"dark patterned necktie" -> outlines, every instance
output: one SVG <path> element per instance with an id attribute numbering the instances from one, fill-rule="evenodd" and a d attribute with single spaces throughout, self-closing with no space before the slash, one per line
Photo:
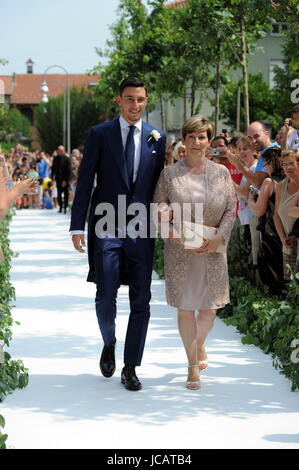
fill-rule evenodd
<path id="1" fill-rule="evenodd" d="M 125 150 L 125 158 L 126 164 L 129 183 L 130 187 L 132 187 L 133 183 L 134 166 L 135 152 L 134 133 L 136 126 L 132 125 L 128 127 L 130 128 L 126 143 Z"/>

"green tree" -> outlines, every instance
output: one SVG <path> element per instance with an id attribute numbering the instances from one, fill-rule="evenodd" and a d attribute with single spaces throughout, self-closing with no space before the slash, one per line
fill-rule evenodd
<path id="1" fill-rule="evenodd" d="M 282 115 L 277 112 L 276 99 L 276 93 L 270 89 L 267 83 L 263 80 L 263 76 L 260 72 L 259 74 L 249 74 L 249 85 L 250 107 L 251 121 L 262 120 L 270 121 L 272 125 L 273 134 L 277 133 L 282 123 Z M 237 98 L 238 88 L 243 89 L 242 78 L 237 82 L 231 81 L 225 86 L 220 99 L 220 108 L 221 110 L 220 117 L 224 120 L 225 124 L 234 129 L 236 128 Z M 244 107 L 241 111 L 240 119 L 242 126 L 242 130 L 246 132 Z"/>
<path id="2" fill-rule="evenodd" d="M 73 87 L 70 91 L 70 96 L 71 110 L 70 114 L 71 124 L 71 140 L 72 148 L 83 146 L 90 126 L 98 124 L 102 119 L 99 103 L 95 99 L 93 92 L 84 88 L 80 89 Z M 50 153 L 63 143 L 63 111 L 64 95 L 53 98 L 49 98 L 49 103 L 40 103 L 35 111 L 35 121 L 38 132 L 40 145 L 45 151 Z"/>
<path id="3" fill-rule="evenodd" d="M 226 70 L 238 67 L 242 69 L 244 111 L 246 127 L 249 123 L 248 56 L 253 50 L 258 40 L 265 36 L 274 9 L 269 2 L 261 2 L 257 0 L 186 0 L 186 8 L 178 9 L 165 8 L 164 0 L 148 0 L 149 12 L 141 0 L 121 0 L 119 8 L 119 20 L 111 28 L 111 40 L 107 42 L 108 48 L 106 52 L 98 51 L 102 58 L 105 53 L 109 60 L 107 67 L 101 63 L 96 70 L 102 74 L 97 93 L 108 102 L 116 92 L 120 80 L 127 75 L 139 75 L 154 87 L 153 102 L 159 100 L 162 108 L 163 100 L 183 96 L 187 87 L 191 89 L 190 98 L 191 114 L 198 112 L 201 102 L 196 108 L 195 97 L 200 90 L 201 100 L 207 95 L 209 88 L 213 88 L 216 94 L 215 107 L 215 123 L 217 124 L 219 109 L 219 98 L 221 85 L 226 79 Z M 111 100 L 108 106 L 109 111 L 117 111 Z M 163 123 L 163 109 L 161 113 Z"/>
<path id="4" fill-rule="evenodd" d="M 20 111 L 14 108 L 8 110 L 4 106 L 0 106 L 0 140 L 6 142 L 10 140 L 11 135 L 16 133 L 20 133 L 24 136 L 31 142 L 31 135 L 30 124 L 27 118 L 22 115 Z"/>
<path id="5" fill-rule="evenodd" d="M 164 0 L 148 0 L 149 12 L 142 1 L 128 0 L 122 0 L 119 5 L 118 13 L 119 17 L 117 22 L 111 26 L 111 38 L 107 43 L 107 48 L 104 52 L 98 48 L 97 52 L 101 58 L 106 57 L 110 58 L 108 63 L 105 67 L 102 61 L 95 69 L 101 76 L 97 89 L 98 98 L 107 103 L 107 119 L 117 112 L 117 107 L 110 97 L 117 96 L 119 84 L 124 77 L 131 76 L 137 76 L 146 81 L 150 89 L 150 101 L 147 109 L 152 110 L 155 104 L 159 99 L 161 106 L 161 117 L 163 123 L 163 94 L 167 94 L 170 99 L 179 95 L 178 88 L 181 92 L 184 83 L 176 73 L 177 56 L 174 52 L 179 38 L 179 34 L 172 20 L 175 12 L 164 7 Z"/>

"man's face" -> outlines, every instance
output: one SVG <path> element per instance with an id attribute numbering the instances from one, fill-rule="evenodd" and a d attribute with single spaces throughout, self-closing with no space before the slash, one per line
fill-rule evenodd
<path id="1" fill-rule="evenodd" d="M 269 136 L 268 132 L 263 129 L 263 127 L 257 124 L 252 124 L 254 125 L 249 126 L 247 134 L 249 140 L 257 151 L 261 151 L 269 145 Z"/>
<path id="2" fill-rule="evenodd" d="M 121 96 L 118 96 L 116 99 L 117 104 L 121 107 L 122 113 L 123 118 L 130 124 L 134 124 L 139 121 L 144 111 L 148 101 L 146 94 L 146 91 L 144 87 L 126 87 L 123 91 Z"/>
<path id="3" fill-rule="evenodd" d="M 57 149 L 57 154 L 60 155 L 64 155 L 65 151 L 64 147 L 63 146 L 59 146 Z"/>

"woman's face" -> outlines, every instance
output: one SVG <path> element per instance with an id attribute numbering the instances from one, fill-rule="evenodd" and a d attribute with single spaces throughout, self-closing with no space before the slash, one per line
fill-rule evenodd
<path id="1" fill-rule="evenodd" d="M 183 139 L 183 144 L 185 145 L 186 151 L 186 155 L 189 156 L 204 155 L 209 145 L 209 140 L 206 131 L 194 131 L 194 132 L 187 134 Z"/>
<path id="2" fill-rule="evenodd" d="M 273 165 L 271 161 L 265 162 L 267 161 L 264 161 L 264 165 L 267 173 L 269 174 L 267 175 L 271 175 L 273 172 Z"/>
<path id="3" fill-rule="evenodd" d="M 177 153 L 177 159 L 179 160 L 185 157 L 186 155 L 186 147 L 185 145 L 182 145 L 178 148 Z"/>
<path id="4" fill-rule="evenodd" d="M 244 143 L 240 143 L 237 147 L 237 152 L 242 162 L 247 166 L 251 163 L 250 162 L 254 160 L 254 152 L 249 146 Z"/>
<path id="5" fill-rule="evenodd" d="M 287 177 L 291 179 L 296 178 L 296 180 L 299 176 L 299 164 L 294 157 L 290 156 L 285 156 L 287 157 L 283 157 L 281 161 L 281 165 Z"/>

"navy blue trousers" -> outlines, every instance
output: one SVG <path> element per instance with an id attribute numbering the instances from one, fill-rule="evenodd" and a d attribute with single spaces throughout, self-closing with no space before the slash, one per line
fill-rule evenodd
<path id="1" fill-rule="evenodd" d="M 150 292 L 154 246 L 154 240 L 137 238 L 133 239 L 128 237 L 124 239 L 101 239 L 97 237 L 94 243 L 94 256 L 97 284 L 95 303 L 97 317 L 104 344 L 109 347 L 115 339 L 115 324 L 117 309 L 117 293 L 121 283 L 121 266 L 126 266 L 128 277 L 130 308 L 124 352 L 124 363 L 128 365 L 137 366 L 141 364 L 150 315 L 150 308 L 151 290 Z"/>

